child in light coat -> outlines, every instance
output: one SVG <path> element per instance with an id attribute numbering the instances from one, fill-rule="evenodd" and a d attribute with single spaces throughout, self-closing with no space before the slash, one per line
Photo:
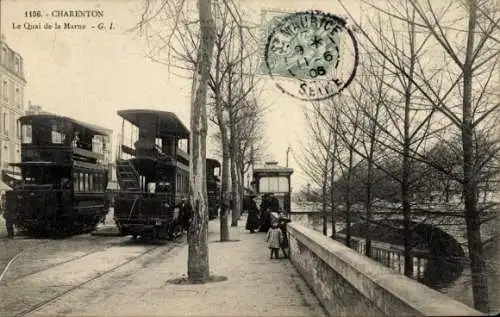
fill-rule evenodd
<path id="1" fill-rule="evenodd" d="M 268 242 L 268 246 L 271 251 L 270 255 L 270 259 L 273 259 L 273 254 L 277 260 L 279 257 L 279 250 L 284 238 L 282 232 L 280 228 L 278 228 L 278 223 L 274 222 L 273 222 L 271 226 L 271 227 L 267 233 L 267 236 L 266 241 Z"/>

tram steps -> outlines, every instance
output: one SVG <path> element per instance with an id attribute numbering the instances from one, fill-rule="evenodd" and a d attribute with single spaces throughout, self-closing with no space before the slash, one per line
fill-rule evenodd
<path id="1" fill-rule="evenodd" d="M 117 160 L 116 164 L 116 168 L 117 178 L 121 189 L 124 190 L 138 191 L 140 188 L 140 178 L 138 173 L 134 166 L 127 160 Z"/>

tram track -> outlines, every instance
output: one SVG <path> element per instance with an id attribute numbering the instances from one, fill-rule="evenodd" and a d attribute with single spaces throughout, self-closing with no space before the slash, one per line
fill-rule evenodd
<path id="1" fill-rule="evenodd" d="M 36 274 L 55 268 L 55 267 L 63 265 L 83 258 L 95 253 L 102 251 L 102 248 L 100 248 L 95 250 L 87 252 L 81 255 L 71 258 L 67 260 L 56 263 L 54 263 L 45 267 L 28 273 L 17 277 L 5 283 L 13 283 L 17 281 Z M 0 280 L 1 282 L 1 277 Z"/>
<path id="2" fill-rule="evenodd" d="M 131 263 L 140 259 L 158 249 L 163 247 L 167 247 L 166 252 L 170 252 L 171 250 L 180 245 L 177 243 L 166 244 L 168 245 L 162 244 L 149 247 L 143 252 L 109 269 L 102 272 L 98 272 L 96 275 L 91 278 L 85 280 L 72 286 L 58 294 L 40 302 L 19 313 L 13 316 L 17 317 L 21 317 L 26 316 L 56 301 L 60 298 L 90 283 L 106 276 Z M 99 251 L 95 251 L 93 252 L 89 252 L 89 254 L 80 256 L 79 259 L 83 258 Z M 77 260 L 76 258 L 66 261 L 68 263 Z M 49 268 L 40 271 L 42 272 L 49 269 Z M 59 266 L 55 265 L 51 268 Z M 60 263 L 61 266 L 64 263 Z M 28 275 L 34 275 L 34 273 Z"/>
<path id="3" fill-rule="evenodd" d="M 0 282 L 2 281 L 5 276 L 6 273 L 12 264 L 24 253 L 25 253 L 30 250 L 36 249 L 40 247 L 49 243 L 51 241 L 44 241 L 42 242 L 37 244 L 33 246 L 28 247 L 20 250 L 20 251 L 13 256 L 11 258 L 8 262 L 6 266 L 3 268 L 1 273 L 0 274 Z"/>
<path id="4" fill-rule="evenodd" d="M 85 257 L 97 252 L 101 251 L 107 247 L 106 245 L 99 244 L 90 251 L 86 252 L 83 254 L 63 261 L 51 264 L 43 268 L 41 268 L 14 278 L 4 283 L 8 284 L 42 272 L 67 263 L 78 260 Z M 45 245 L 49 244 L 52 240 L 47 240 L 30 247 L 23 249 L 11 258 L 0 274 L 0 282 L 1 284 L 10 266 L 14 263 L 17 258 L 31 250 L 37 249 Z M 111 241 L 106 241 L 107 244 Z"/>

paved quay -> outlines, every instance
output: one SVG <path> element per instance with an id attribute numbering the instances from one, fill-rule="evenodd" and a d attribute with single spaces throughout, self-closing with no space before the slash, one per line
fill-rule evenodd
<path id="1" fill-rule="evenodd" d="M 164 260 L 154 261 L 132 262 L 128 265 L 89 283 L 64 295 L 33 312 L 28 316 L 53 316 L 57 315 L 74 316 L 326 316 L 323 308 L 288 259 L 270 260 L 264 233 L 251 234 L 243 229 L 247 218 L 243 215 L 238 227 L 230 227 L 231 242 L 219 243 L 219 219 L 209 221 L 209 242 L 210 269 L 213 276 L 227 276 L 227 281 L 196 285 L 182 285 L 167 283 L 168 280 L 178 278 L 187 272 L 187 245 L 174 248 Z"/>

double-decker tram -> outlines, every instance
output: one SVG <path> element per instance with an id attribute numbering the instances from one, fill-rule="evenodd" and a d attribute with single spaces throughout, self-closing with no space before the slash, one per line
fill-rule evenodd
<path id="1" fill-rule="evenodd" d="M 122 110 L 117 113 L 123 119 L 122 128 L 122 139 L 116 165 L 117 178 L 120 188 L 115 197 L 114 206 L 114 218 L 121 235 L 147 236 L 153 239 L 162 238 L 173 238 L 181 234 L 186 226 L 189 210 L 186 206 L 189 189 L 189 131 L 174 113 L 154 110 Z M 125 131 L 126 125 L 130 126 L 130 133 Z"/>
<path id="2" fill-rule="evenodd" d="M 219 161 L 212 159 L 206 158 L 206 169 L 207 177 L 206 175 L 207 183 L 208 204 L 209 214 L 209 219 L 213 219 L 217 218 L 220 205 L 221 186 L 220 181 L 221 165 Z"/>
<path id="3" fill-rule="evenodd" d="M 12 190 L 6 192 L 6 208 L 16 226 L 31 233 L 74 234 L 92 230 L 104 219 L 108 211 L 108 205 L 105 191 L 108 183 L 107 170 L 103 152 L 109 133 L 104 129 L 66 117 L 52 115 L 40 114 L 23 116 L 19 119 L 22 131 L 21 162 L 9 164 L 20 169 L 21 177 Z"/>

